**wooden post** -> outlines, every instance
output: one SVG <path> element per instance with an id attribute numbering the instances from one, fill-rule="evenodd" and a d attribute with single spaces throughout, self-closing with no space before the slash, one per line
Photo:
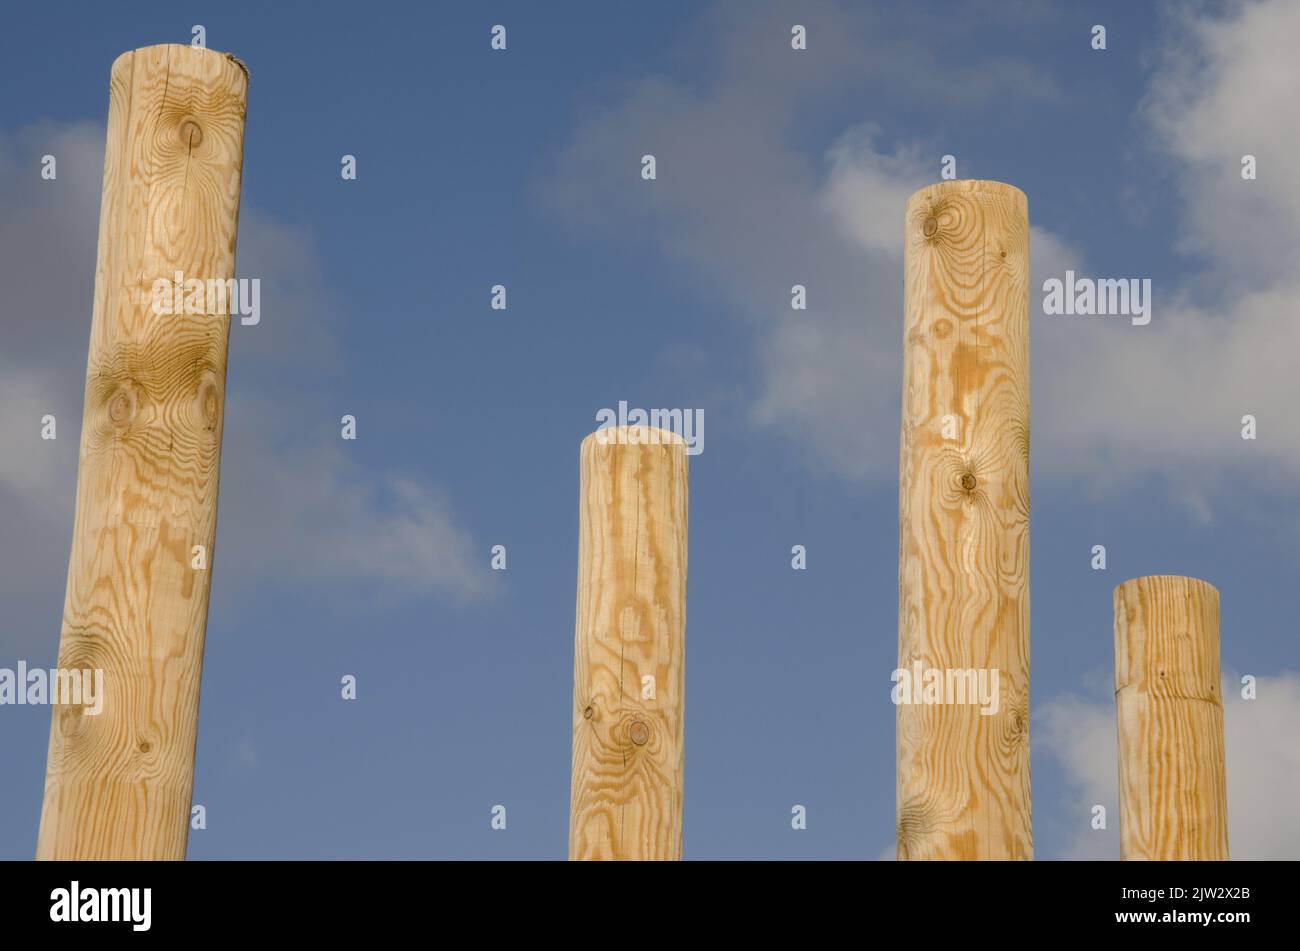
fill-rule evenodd
<path id="1" fill-rule="evenodd" d="M 1118 730 L 1121 859 L 1130 860 L 1228 860 L 1225 752 L 1220 674 L 1219 593 L 1209 582 L 1182 576 L 1149 576 L 1128 580 L 1114 589 L 1115 678 Z"/>
<path id="2" fill-rule="evenodd" d="M 633 426 L 606 428 L 582 441 L 573 713 L 572 790 L 569 859 L 680 859 L 682 850 L 684 637 L 687 560 L 687 457 L 682 439 L 664 430 Z"/>
<path id="3" fill-rule="evenodd" d="M 902 859 L 1032 859 L 1029 735 L 1029 391 L 1028 316 L 1029 236 L 1027 199 L 1019 189 L 998 182 L 962 180 L 939 183 L 916 192 L 907 202 L 905 228 L 905 309 L 900 478 L 899 670 L 894 695 L 897 706 L 897 858 Z M 997 703 L 974 702 L 982 676 Z"/>
<path id="4" fill-rule="evenodd" d="M 202 662 L 214 542 L 230 316 L 213 311 L 208 294 L 192 298 L 207 313 L 159 313 L 156 281 L 233 279 L 247 87 L 247 70 L 229 55 L 183 45 L 158 45 L 124 53 L 112 66 L 100 226 L 74 524 L 58 664 L 62 668 L 103 670 L 103 708 L 96 716 L 83 704 L 54 707 L 37 852 L 38 859 L 183 859 L 189 826 Z"/>

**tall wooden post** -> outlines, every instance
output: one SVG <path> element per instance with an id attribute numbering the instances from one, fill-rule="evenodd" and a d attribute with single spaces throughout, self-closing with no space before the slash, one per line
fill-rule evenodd
<path id="1" fill-rule="evenodd" d="M 685 605 L 687 569 L 687 457 L 682 439 L 664 430 L 630 426 L 606 428 L 590 435 L 582 442 L 574 681 L 572 788 L 569 851 L 570 859 L 680 859 L 682 850 Z"/>
<path id="2" fill-rule="evenodd" d="M 1209 582 L 1182 576 L 1149 576 L 1128 580 L 1114 589 L 1115 680 L 1118 727 L 1121 859 L 1130 860 L 1228 860 L 1225 752 L 1220 673 L 1219 594 Z"/>
<path id="3" fill-rule="evenodd" d="M 998 182 L 962 180 L 939 183 L 916 192 L 907 202 L 905 228 L 905 309 L 900 478 L 899 670 L 907 673 L 897 682 L 897 855 L 899 859 L 1031 859 L 1029 734 L 1029 391 L 1028 314 L 1029 238 L 1027 199 L 1019 189 Z M 981 676 L 996 703 L 977 702 Z"/>
<path id="4" fill-rule="evenodd" d="M 229 317 L 212 309 L 210 295 L 195 295 L 193 307 L 207 313 L 158 313 L 188 302 L 159 298 L 155 282 L 233 279 L 247 89 L 247 70 L 232 56 L 189 46 L 159 45 L 124 53 L 112 66 L 98 250 L 74 524 L 58 666 L 103 671 L 103 708 L 96 716 L 83 704 L 54 707 L 37 856 L 41 859 L 183 859 L 187 850 L 201 673 L 216 521 Z"/>

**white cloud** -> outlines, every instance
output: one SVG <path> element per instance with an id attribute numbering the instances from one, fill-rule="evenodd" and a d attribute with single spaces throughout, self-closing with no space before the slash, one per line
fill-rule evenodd
<path id="1" fill-rule="evenodd" d="M 1062 858 L 1083 860 L 1114 859 L 1119 857 L 1119 831 L 1117 735 L 1116 715 L 1113 705 L 1097 704 L 1072 696 L 1062 696 L 1047 703 L 1038 711 L 1033 725 L 1035 745 L 1059 761 L 1071 794 L 1067 802 L 1053 805 L 1064 827 L 1076 829 Z M 1092 830 L 1092 808 L 1099 804 L 1106 809 L 1107 829 Z"/>
<path id="2" fill-rule="evenodd" d="M 1256 700 L 1241 700 L 1239 677 L 1225 676 L 1223 689 L 1230 856 L 1234 859 L 1300 859 L 1300 744 L 1300 673 L 1284 672 L 1275 676 L 1258 676 Z M 1060 764 L 1073 795 L 1066 809 L 1080 827 L 1062 857 L 1071 859 L 1118 858 L 1118 769 L 1115 709 L 1113 703 L 1098 703 L 1068 695 L 1050 700 L 1039 713 L 1037 743 Z M 1093 803 L 1106 805 L 1109 829 L 1093 832 L 1086 823 Z"/>
<path id="3" fill-rule="evenodd" d="M 918 76 L 973 96 L 1011 98 L 1028 84 L 1006 79 L 1029 68 L 1004 64 L 967 86 L 980 62 L 957 71 L 920 51 L 901 60 L 872 38 L 870 15 L 814 4 L 808 35 L 831 40 L 805 71 L 778 55 L 753 56 L 773 26 L 767 6 L 741 23 L 725 3 L 708 14 L 705 24 L 724 24 L 722 62 L 718 75 L 698 89 L 652 77 L 633 84 L 621 102 L 581 124 L 546 183 L 545 198 L 569 221 L 590 227 L 652 236 L 666 254 L 727 295 L 737 314 L 751 322 L 759 380 L 752 420 L 781 433 L 802 449 L 809 464 L 852 480 L 888 480 L 896 471 L 896 457 L 879 449 L 896 444 L 901 345 L 901 215 L 908 193 L 934 177 L 933 147 L 911 143 L 882 147 L 879 129 L 850 129 L 818 164 L 804 159 L 789 128 L 834 84 L 870 76 L 904 97 L 926 98 L 910 81 Z M 1300 84 L 1300 60 L 1286 48 L 1300 14 L 1295 0 L 1241 6 L 1234 19 L 1180 19 L 1142 109 L 1147 128 L 1181 182 L 1187 221 L 1183 246 L 1213 254 L 1182 286 L 1157 283 L 1152 324 L 1035 317 L 1032 340 L 1035 466 L 1043 474 L 1101 487 L 1158 472 L 1201 522 L 1213 518 L 1212 499 L 1225 474 L 1241 469 L 1263 478 L 1300 471 L 1300 413 L 1295 413 L 1294 353 L 1300 352 L 1300 278 L 1294 275 L 1295 249 L 1300 243 L 1300 180 L 1289 174 L 1289 157 L 1300 153 L 1300 126 L 1290 102 Z M 1040 312 L 1042 279 L 1069 269 L 1088 275 L 1082 255 L 1040 222 L 1032 232 L 1031 314 Z M 660 179 L 648 188 L 635 180 L 635 161 L 646 150 L 658 155 Z M 1239 156 L 1249 150 L 1261 159 L 1261 180 L 1242 182 Z M 809 286 L 809 310 L 791 312 L 787 296 L 793 282 Z M 1240 439 L 1241 417 L 1257 416 L 1259 440 Z M 947 40 L 941 25 L 933 24 L 938 48 Z"/>
<path id="4" fill-rule="evenodd" d="M 1277 676 L 1258 676 L 1256 700 L 1241 700 L 1238 677 L 1225 680 L 1225 735 L 1229 820 L 1229 850 L 1234 859 L 1300 859 L 1300 742 L 1300 674 L 1288 673 Z"/>
<path id="5" fill-rule="evenodd" d="M 33 514 L 55 521 L 64 513 L 75 483 L 69 477 L 69 464 L 76 465 L 75 450 L 68 451 L 74 444 L 80 422 L 69 401 L 56 394 L 65 389 L 46 368 L 38 366 L 24 366 L 3 361 L 0 368 L 0 443 L 6 450 L 0 458 L 0 488 L 31 505 Z M 42 439 L 42 419 L 52 415 L 55 440 Z"/>
<path id="6" fill-rule="evenodd" d="M 901 253 L 902 214 L 908 194 L 932 179 L 940 151 L 934 148 L 926 168 L 917 146 L 880 147 L 870 126 L 847 130 L 820 161 L 808 161 L 793 130 L 806 111 L 837 88 L 870 81 L 903 101 L 1012 102 L 1056 95 L 1052 82 L 1020 61 L 945 57 L 946 45 L 966 42 L 953 20 L 913 5 L 890 12 L 813 2 L 799 11 L 817 53 L 802 60 L 788 56 L 789 14 L 780 4 L 719 4 L 708 9 L 687 42 L 692 52 L 705 36 L 719 70 L 701 88 L 651 76 L 631 84 L 617 106 L 590 110 L 542 183 L 541 198 L 561 219 L 594 232 L 651 237 L 665 255 L 726 296 L 735 314 L 753 327 L 753 353 L 762 374 L 752 402 L 752 422 L 780 433 L 804 451 L 808 465 L 849 479 L 882 478 L 897 470 L 897 459 L 878 448 L 897 444 L 902 302 Z M 637 179 L 638 161 L 646 152 L 656 154 L 658 179 L 648 186 Z M 808 310 L 790 310 L 790 287 L 799 282 L 809 288 Z M 989 23 L 1006 14 L 994 5 L 984 9 Z M 1019 12 L 1030 17 L 1039 6 L 1026 3 Z"/>
<path id="7" fill-rule="evenodd" d="M 1300 180 L 1293 171 L 1295 157 L 1300 153 L 1300 124 L 1296 110 L 1296 92 L 1300 87 L 1300 61 L 1294 54 L 1294 38 L 1300 34 L 1300 3 L 1295 0 L 1231 3 L 1225 16 L 1198 15 L 1194 6 L 1172 19 L 1170 38 L 1144 104 L 1144 113 L 1168 153 L 1178 160 L 1187 217 L 1186 247 L 1211 255 L 1216 284 L 1226 281 L 1232 292 L 1295 277 L 1295 248 L 1300 247 Z M 1246 153 L 1257 156 L 1259 178 L 1251 183 L 1241 178 L 1241 159 Z"/>
<path id="8" fill-rule="evenodd" d="M 1179 246 L 1199 254 L 1200 269 L 1179 286 L 1156 283 L 1153 323 L 1141 328 L 1110 320 L 1083 333 L 1074 319 L 1038 319 L 1033 330 L 1034 366 L 1051 366 L 1046 386 L 1035 383 L 1034 426 L 1037 463 L 1048 472 L 1087 472 L 1089 480 L 1161 472 L 1202 521 L 1212 517 L 1208 493 L 1231 471 L 1292 482 L 1300 467 L 1300 415 L 1292 412 L 1298 393 L 1293 355 L 1300 351 L 1300 278 L 1295 269 L 1295 249 L 1300 246 L 1300 180 L 1290 173 L 1291 158 L 1300 152 L 1300 126 L 1293 100 L 1300 83 L 1300 60 L 1289 52 L 1290 39 L 1300 28 L 1300 3 L 1291 0 L 1235 5 L 1227 18 L 1182 15 L 1177 19 L 1141 111 L 1158 147 L 1178 178 L 1184 220 Z M 1260 179 L 1246 182 L 1241 176 L 1241 157 L 1248 152 L 1259 159 Z M 1241 439 L 1241 418 L 1247 414 L 1258 418 L 1258 440 Z"/>
<path id="9" fill-rule="evenodd" d="M 473 544 L 438 489 L 416 474 L 386 475 L 349 460 L 337 441 L 337 415 L 324 390 L 340 362 L 327 281 L 309 230 L 278 221 L 246 203 L 240 221 L 238 272 L 262 280 L 262 323 L 232 328 L 217 556 L 222 585 L 288 577 L 304 583 L 361 581 L 399 596 L 470 595 L 485 590 Z M 7 294 L 0 329 L 0 538 L 23 542 L 0 546 L 0 601 L 7 606 L 0 644 L 32 650 L 56 645 L 71 530 L 94 272 L 104 138 L 102 124 L 45 122 L 0 135 L 0 284 Z M 57 416 L 58 440 L 40 439 L 40 419 L 47 413 Z M 40 179 L 40 158 L 56 155 L 58 176 L 53 182 Z M 286 373 L 310 377 L 313 386 L 282 389 Z"/>
<path id="10" fill-rule="evenodd" d="M 1293 473 L 1300 470 L 1300 415 L 1290 411 L 1297 394 L 1293 355 L 1300 350 L 1300 324 L 1294 312 L 1299 284 L 1278 286 L 1237 297 L 1223 313 L 1212 313 L 1188 303 L 1168 302 L 1147 328 L 1112 323 L 1086 334 L 1046 318 L 1038 322 L 1035 343 L 1043 347 L 1053 369 L 1049 385 L 1035 390 L 1035 432 L 1043 434 L 1045 450 L 1038 458 L 1054 471 L 1123 458 L 1125 474 L 1132 476 L 1154 470 L 1173 475 L 1192 466 L 1265 470 L 1278 465 Z M 1242 417 L 1249 414 L 1258 418 L 1258 440 L 1241 439 Z"/>
<path id="11" fill-rule="evenodd" d="M 228 395 L 217 550 L 223 572 L 230 571 L 239 582 L 257 584 L 327 580 L 348 587 L 350 600 L 365 600 L 378 595 L 412 596 L 446 594 L 462 598 L 486 591 L 487 558 L 476 559 L 473 539 L 457 523 L 446 495 L 411 473 L 374 474 L 349 459 L 342 440 L 323 444 L 279 436 L 287 417 L 266 401 Z M 337 438 L 338 427 L 322 427 Z"/>

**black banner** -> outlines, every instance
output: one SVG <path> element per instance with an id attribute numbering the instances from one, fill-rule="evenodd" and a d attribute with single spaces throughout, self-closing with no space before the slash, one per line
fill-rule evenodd
<path id="1" fill-rule="evenodd" d="M 966 935 L 973 940 L 1003 940 L 1019 920 L 1039 936 L 1137 932 L 1182 940 L 1194 933 L 1225 939 L 1284 926 L 1295 870 L 1293 863 L 700 863 L 624 865 L 444 862 L 388 862 L 0 863 L 0 912 L 6 937 L 36 932 L 81 939 L 112 935 L 129 938 L 293 935 L 298 937 L 399 936 L 428 928 L 478 928 L 495 939 L 517 927 L 537 938 L 553 932 L 566 915 L 622 913 L 639 923 L 725 919 L 729 931 L 778 929 L 796 936 L 843 924 L 860 936 Z"/>

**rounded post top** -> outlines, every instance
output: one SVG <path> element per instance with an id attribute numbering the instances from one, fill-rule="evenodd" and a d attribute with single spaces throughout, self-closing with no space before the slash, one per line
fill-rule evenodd
<path id="1" fill-rule="evenodd" d="M 1022 190 L 1011 184 L 993 180 L 967 179 L 957 179 L 933 183 L 915 191 L 907 200 L 907 207 L 911 208 L 921 203 L 931 204 L 946 197 L 951 198 L 959 195 L 1001 197 L 1022 203 L 1028 208 L 1028 198 Z"/>
<path id="2" fill-rule="evenodd" d="M 1162 574 L 1135 577 L 1125 580 L 1114 588 L 1114 596 L 1119 597 L 1122 592 L 1141 587 L 1157 587 L 1172 588 L 1182 586 L 1189 591 L 1199 590 L 1204 594 L 1217 600 L 1219 596 L 1218 589 L 1211 583 L 1202 579 L 1190 576 Z"/>
<path id="3" fill-rule="evenodd" d="M 956 179 L 932 183 L 921 188 L 914 192 L 911 198 L 948 192 L 988 192 L 1018 195 L 1025 198 L 1025 193 L 1018 187 L 1008 183 L 994 180 L 968 179 Z"/>
<path id="4" fill-rule="evenodd" d="M 671 430 L 644 425 L 602 426 L 583 439 L 583 449 L 593 445 L 686 445 L 684 438 Z"/>
<path id="5" fill-rule="evenodd" d="M 249 76 L 248 66 L 234 54 L 186 44 L 165 43 L 144 46 L 123 52 L 114 61 L 111 68 L 111 74 L 132 61 L 137 54 L 166 51 L 168 57 L 189 57 L 194 61 L 209 57 L 217 58 L 238 68 L 247 83 Z"/>

